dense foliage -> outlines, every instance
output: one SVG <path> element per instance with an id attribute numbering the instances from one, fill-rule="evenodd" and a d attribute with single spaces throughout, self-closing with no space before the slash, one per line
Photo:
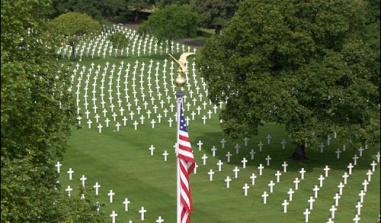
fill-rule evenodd
<path id="1" fill-rule="evenodd" d="M 118 15 L 122 15 L 126 13 L 127 7 L 127 0 L 96 0 L 98 1 L 90 0 L 53 0 L 53 7 L 52 16 L 55 17 L 68 12 L 77 12 L 84 13 L 98 20 L 101 20 L 107 17 Z"/>
<path id="2" fill-rule="evenodd" d="M 196 35 L 199 22 L 199 16 L 190 6 L 186 5 L 170 5 L 154 12 L 143 24 L 138 31 L 151 34 L 161 39 L 172 39 L 188 37 L 192 37 Z"/>
<path id="3" fill-rule="evenodd" d="M 379 142 L 379 88 L 380 78 L 379 61 L 379 1 L 345 1 L 341 0 L 329 1 L 322 0 L 310 1 L 285 0 L 274 1 L 249 0 L 241 4 L 238 12 L 221 34 L 210 40 L 201 53 L 199 60 L 201 71 L 209 86 L 210 99 L 215 102 L 228 100 L 226 107 L 222 112 L 221 117 L 224 121 L 222 125 L 226 134 L 235 140 L 257 133 L 258 127 L 264 122 L 275 122 L 284 124 L 291 138 L 296 144 L 313 143 L 316 139 L 320 140 L 335 132 L 354 143 Z"/>
<path id="4" fill-rule="evenodd" d="M 49 27 L 52 35 L 56 35 L 59 37 L 63 37 L 63 42 L 71 46 L 72 48 L 71 58 L 74 59 L 75 57 L 75 47 L 84 36 L 94 34 L 100 31 L 101 27 L 100 23 L 93 19 L 88 15 L 76 12 L 69 12 L 59 16 L 54 19 L 49 23 Z"/>
<path id="5" fill-rule="evenodd" d="M 82 222 L 99 222 L 101 217 L 96 214 L 93 203 L 89 200 L 81 201 L 77 198 L 69 199 L 62 197 L 61 192 L 56 190 L 58 177 L 54 164 L 58 160 L 62 159 L 73 118 L 74 103 L 71 94 L 67 89 L 70 81 L 68 73 L 57 61 L 54 51 L 57 45 L 55 39 L 47 32 L 46 19 L 50 6 L 48 0 L 1 1 L 1 66 L 1 191 L 1 218 L 3 222 L 78 222 L 78 216 L 84 217 Z"/>
<path id="6" fill-rule="evenodd" d="M 114 48 L 118 49 L 122 49 L 127 47 L 129 42 L 128 39 L 125 34 L 124 34 L 120 32 L 118 32 L 111 34 L 108 38 L 109 40 L 112 44 Z"/>
<path id="7" fill-rule="evenodd" d="M 201 16 L 202 20 L 202 26 L 207 28 L 211 28 L 215 29 L 215 32 L 218 33 L 234 15 L 238 8 L 239 4 L 242 0 L 191 0 L 191 4 Z"/>

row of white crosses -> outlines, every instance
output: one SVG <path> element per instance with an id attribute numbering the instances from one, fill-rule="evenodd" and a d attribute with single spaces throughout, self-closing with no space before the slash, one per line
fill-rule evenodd
<path id="1" fill-rule="evenodd" d="M 333 196 L 334 202 L 334 204 L 330 207 L 329 212 L 330 210 L 330 217 L 327 222 L 330 223 L 331 221 L 332 223 L 335 218 L 335 214 L 338 209 L 339 203 L 339 201 L 343 194 L 343 190 L 345 186 L 347 183 L 348 179 L 352 174 L 353 168 L 357 165 L 357 161 L 359 158 L 356 153 L 352 158 L 355 164 L 354 165 L 350 162 L 347 166 L 348 172 L 344 172 L 343 176 L 342 177 L 343 181 L 341 181 L 337 187 L 338 187 L 338 193 L 337 193 Z M 314 194 L 313 198 L 312 195 L 308 201 L 309 205 L 309 207 L 304 212 L 305 222 L 309 222 L 309 215 L 310 215 L 313 208 L 313 204 L 316 200 L 318 195 L 318 192 L 323 185 L 323 181 L 328 177 L 329 167 L 325 165 L 324 172 L 324 176 L 322 175 L 318 178 L 319 182 L 319 186 L 315 185 L 313 189 Z M 339 155 L 336 150 L 337 158 L 338 159 L 340 159 Z M 344 152 L 345 150 L 345 145 L 343 148 Z M 361 155 L 360 158 L 362 155 L 362 151 L 360 150 Z M 368 175 L 372 171 L 368 171 Z M 368 183 L 364 181 L 364 185 Z"/>
<path id="2" fill-rule="evenodd" d="M 120 127 L 128 124 L 133 125 L 135 130 L 137 130 L 138 125 L 144 125 L 146 119 L 150 119 L 149 123 L 152 128 L 166 119 L 169 127 L 173 127 L 176 117 L 174 96 L 175 92 L 174 77 L 174 64 L 172 60 L 169 69 L 169 74 L 170 78 L 167 78 L 167 60 L 165 59 L 161 67 L 160 62 L 151 60 L 148 65 L 143 62 L 136 61 L 134 66 L 128 63 L 125 68 L 123 61 L 118 66 L 107 63 L 105 67 L 99 65 L 95 67 L 94 63 L 88 68 L 77 64 L 71 77 L 74 84 L 76 76 L 77 78 L 76 92 L 77 114 L 78 125 L 83 123 L 89 127 L 97 127 L 100 133 L 104 127 L 110 127 L 110 122 L 114 123 L 117 131 L 119 131 Z M 185 108 L 191 116 L 186 118 L 188 126 L 190 121 L 202 116 L 203 123 L 206 124 L 206 119 L 210 119 L 223 105 L 223 101 L 217 106 L 212 106 L 211 101 L 206 102 L 208 93 L 204 79 L 197 77 L 195 65 L 193 61 L 192 66 L 192 75 L 187 75 L 188 81 L 186 86 L 188 89 L 188 93 L 184 98 Z M 88 96 L 89 85 L 93 86 L 91 104 Z M 108 79 L 108 99 L 104 91 L 106 79 Z M 113 88 L 114 82 L 113 74 L 117 71 L 116 88 Z M 124 85 L 124 97 L 122 96 L 120 84 L 122 81 Z M 82 109 L 87 121 L 82 121 L 80 114 Z M 151 79 L 155 79 L 155 86 L 156 92 L 152 89 Z M 137 90 L 137 74 L 140 78 L 139 83 L 141 88 Z M 98 79 L 101 79 L 101 87 L 98 87 Z M 80 96 L 83 90 L 83 104 Z M 121 78 L 123 70 L 125 74 L 123 79 Z M 98 101 L 101 101 L 102 107 L 99 107 Z M 99 120 L 104 119 L 104 126 Z M 85 86 L 81 86 L 84 78 Z M 164 95 L 160 89 L 164 89 L 165 95 Z M 154 78 L 150 77 L 154 71 Z M 68 88 L 72 91 L 72 85 Z M 94 81 L 91 85 L 91 79 Z M 162 68 L 162 72 L 158 71 Z M 116 106 L 114 104 L 116 98 Z M 88 105 L 92 104 L 92 108 Z"/>
<path id="3" fill-rule="evenodd" d="M 129 204 L 132 202 L 126 197 L 123 201 L 122 203 L 124 207 L 124 211 L 127 212 L 129 211 Z M 139 211 L 138 211 L 140 215 L 140 221 L 144 221 L 145 217 L 145 213 L 148 211 L 143 207 L 141 207 Z M 96 196 L 99 196 L 99 193 L 101 186 L 97 181 L 93 187 Z M 113 199 L 116 193 L 112 191 L 114 190 L 110 190 L 107 194 L 109 198 L 109 203 L 113 203 Z M 67 172 L 69 180 L 70 181 L 74 180 L 73 179 L 74 170 L 71 167 Z M 80 179 L 82 187 L 84 188 L 86 187 L 86 183 L 87 177 L 83 174 Z M 113 210 L 110 216 L 112 220 L 112 223 L 116 223 L 116 217 L 119 215 Z M 69 196 L 67 197 L 71 197 L 73 189 L 69 184 L 65 190 Z M 62 164 L 58 161 L 55 165 L 57 172 L 57 173 L 61 173 L 61 170 Z M 160 216 L 159 215 L 156 221 L 158 223 L 163 223 L 164 219 Z M 85 200 L 85 194 L 82 193 L 80 198 Z M 96 211 L 99 213 L 100 209 L 100 207 L 98 204 Z M 128 222 L 132 222 L 131 220 Z M 59 181 L 56 182 L 59 183 Z M 99 204 L 99 202 L 96 203 Z"/>
<path id="4" fill-rule="evenodd" d="M 105 27 L 103 31 L 98 35 L 94 37 L 83 39 L 77 46 L 75 50 L 75 57 L 81 60 L 85 57 L 89 57 L 93 58 L 97 57 L 116 56 L 127 56 L 134 55 L 138 56 L 145 55 L 150 55 L 174 53 L 195 52 L 196 49 L 176 42 L 167 40 L 159 42 L 158 39 L 153 36 L 147 35 L 141 35 L 136 32 L 136 30 L 117 25 L 112 26 L 114 27 Z M 115 33 L 121 33 L 125 35 L 129 42 L 127 48 L 118 49 L 109 41 L 108 37 Z M 64 57 L 70 58 L 71 52 L 71 48 L 68 44 L 58 49 L 57 53 Z"/>
<path id="5" fill-rule="evenodd" d="M 366 194 L 368 185 L 370 183 L 372 176 L 376 169 L 376 167 L 380 161 L 380 155 L 379 151 L 376 155 L 376 160 L 373 160 L 371 164 L 370 163 L 371 168 L 366 172 L 366 176 L 367 176 L 362 183 L 363 188 L 362 189 L 358 195 L 359 199 L 355 206 L 355 216 L 353 219 L 354 222 L 357 223 L 361 220 L 361 209 L 363 206 L 364 198 Z M 347 179 L 352 175 L 353 168 L 357 165 L 357 162 L 358 158 L 356 154 L 355 155 L 352 160 L 356 161 L 354 164 L 350 163 L 347 165 L 348 172 L 344 172 L 343 177 L 342 175 L 343 180 L 344 181 L 340 182 L 338 186 L 339 192 L 335 194 L 334 198 L 333 196 L 334 201 L 334 205 L 330 208 L 330 213 L 331 215 L 327 222 L 328 223 L 332 223 L 335 217 L 335 213 L 337 210 L 338 206 L 338 202 L 342 195 L 343 191 L 343 189 L 347 183 Z"/>

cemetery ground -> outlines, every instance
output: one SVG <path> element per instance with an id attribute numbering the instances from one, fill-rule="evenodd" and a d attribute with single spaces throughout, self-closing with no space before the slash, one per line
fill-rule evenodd
<path id="1" fill-rule="evenodd" d="M 142 125 L 142 121 L 136 113 L 130 121 L 130 111 L 127 107 L 123 87 L 124 75 L 127 64 L 130 63 L 128 86 L 132 112 L 137 113 L 136 106 L 141 107 L 146 117 L 146 110 L 152 110 L 156 121 L 158 112 L 164 116 L 164 109 L 175 102 L 171 85 L 167 85 L 171 98 L 167 100 L 162 83 L 170 80 L 170 63 L 169 56 L 155 56 L 131 56 L 120 58 L 111 57 L 91 59 L 87 57 L 80 62 L 77 75 L 73 79 L 73 91 L 79 89 L 82 122 L 79 129 L 74 127 L 60 172 L 60 187 L 63 194 L 68 186 L 72 187 L 71 196 L 80 196 L 79 192 L 82 185 L 81 176 L 86 175 L 85 196 L 89 193 L 95 194 L 94 186 L 97 182 L 100 186 L 99 195 L 95 198 L 106 205 L 99 210 L 105 213 L 107 222 L 112 222 L 110 215 L 114 210 L 117 214 L 116 222 L 142 222 L 139 211 L 143 206 L 146 211 L 144 222 L 157 222 L 159 215 L 166 222 L 176 222 L 176 161 L 173 147 L 176 141 L 175 107 L 160 123 L 150 124 L 151 118 L 147 118 Z M 227 140 L 223 147 L 221 141 L 224 137 L 218 121 L 218 110 L 213 112 L 213 105 L 205 103 L 200 115 L 196 114 L 194 120 L 190 120 L 188 129 L 198 167 L 197 172 L 190 177 L 193 201 L 192 222 L 226 223 L 277 222 L 306 222 L 304 213 L 307 207 L 310 211 L 308 222 L 326 222 L 332 217 L 331 208 L 333 204 L 336 208 L 332 222 L 343 223 L 352 222 L 358 212 L 356 206 L 360 198 L 359 194 L 364 188 L 363 181 L 368 178 L 367 171 L 372 169 L 371 162 L 377 160 L 378 145 L 369 145 L 360 156 L 358 148 L 346 147 L 337 160 L 337 148 L 343 149 L 346 139 L 332 137 L 329 145 L 325 142 L 324 152 L 320 152 L 318 148 L 307 148 L 308 160 L 300 162 L 289 160 L 295 145 L 291 145 L 283 126 L 269 123 L 262 127 L 258 135 L 248 139 L 246 146 L 244 140 L 233 142 Z M 380 166 L 377 162 L 366 190 L 359 216 L 364 223 L 378 222 L 380 207 Z M 102 115 L 102 106 L 99 99 L 101 73 L 93 86 L 94 71 L 89 76 L 88 88 L 89 118 L 86 118 L 84 103 L 86 71 L 78 82 L 79 71 L 83 65 L 88 69 L 93 62 L 94 69 L 100 64 L 102 71 L 107 63 L 117 65 L 109 86 L 109 69 L 105 78 L 104 89 L 108 111 L 107 115 Z M 156 90 L 160 91 L 165 102 L 162 108 L 158 102 L 149 103 L 148 109 L 144 109 L 144 101 L 150 102 L 150 94 L 147 87 L 140 89 L 140 78 L 144 78 L 142 85 L 147 86 L 147 67 L 152 58 L 152 69 L 153 97 L 158 98 Z M 122 61 L 124 63 L 120 79 L 122 106 L 126 111 L 122 116 L 116 108 L 117 118 L 113 120 L 109 106 L 116 102 L 117 70 Z M 197 86 L 203 91 L 200 78 L 196 75 L 190 88 L 185 87 L 191 109 L 185 109 L 185 115 L 189 117 L 203 101 L 207 101 L 205 91 L 202 98 L 193 104 L 189 97 L 189 88 L 196 93 Z M 137 59 L 136 80 L 137 94 L 146 93 L 146 98 L 135 103 L 131 91 L 131 74 Z M 101 117 L 94 118 L 91 98 L 93 87 L 97 89 L 95 94 L 98 99 L 95 103 L 99 108 L 97 112 Z M 353 157 L 356 153 L 359 158 L 351 173 L 344 183 L 343 174 L 348 171 L 348 163 L 354 163 Z M 158 75 L 161 88 L 155 89 L 155 65 L 158 61 L 160 65 Z M 338 187 L 342 181 L 344 185 L 337 207 L 333 196 L 340 191 Z M 312 191 L 317 184 L 319 190 L 311 209 L 308 200 L 316 192 Z M 166 80 L 162 80 L 164 58 L 168 58 Z M 330 169 L 320 186 L 319 176 L 324 176 L 326 164 Z M 123 203 L 126 197 L 130 202 L 127 212 Z M 230 188 L 227 188 L 225 180 L 228 175 L 231 179 Z M 286 214 L 282 205 L 285 200 L 289 202 Z M 114 98 L 113 103 L 109 103 L 109 87 Z M 70 181 L 67 172 L 71 167 L 74 172 Z M 269 195 L 265 205 L 262 195 L 266 191 Z M 264 167 L 263 174 L 259 174 L 258 167 L 261 163 Z M 270 180 L 274 182 L 273 193 L 269 189 Z M 283 150 L 281 142 L 284 138 L 288 142 Z M 243 188 L 246 183 L 249 186 L 246 197 Z M 300 180 L 297 190 L 295 187 L 294 178 Z M 300 169 L 305 169 L 304 179 L 301 179 Z M 111 123 L 109 127 L 104 126 L 106 117 Z M 229 151 L 232 156 L 228 164 L 226 155 Z M 217 164 L 220 159 L 223 163 L 220 172 Z M 282 165 L 285 160 L 288 165 L 285 173 Z M 236 166 L 239 171 L 236 179 L 233 171 Z M 114 193 L 111 204 L 109 193 L 111 189 Z M 123 115 L 128 118 L 124 127 L 122 119 Z M 141 74 L 140 69 L 143 61 L 146 66 Z M 152 108 L 154 103 L 158 104 L 157 113 Z M 163 155 L 166 150 L 169 154 L 166 162 Z M 291 188 L 294 192 L 291 200 L 288 193 Z M 254 186 L 251 177 L 254 172 L 256 177 Z M 281 175 L 278 183 L 276 174 L 278 170 Z M 134 129 L 133 120 L 138 122 L 137 129 Z M 269 145 L 267 139 L 268 133 L 272 136 Z M 172 116 L 173 122 L 171 128 L 168 121 Z M 245 169 L 242 162 L 243 158 L 247 160 Z M 236 143 L 241 146 L 237 155 Z M 150 145 L 155 147 L 151 156 Z M 257 145 L 263 143 L 262 152 Z M 256 152 L 252 160 L 251 149 Z M 102 123 L 102 129 L 97 128 L 98 123 Z M 203 143 L 199 152 L 199 140 Z M 204 154 L 208 157 L 203 165 Z M 121 124 L 118 131 L 115 123 Z M 203 115 L 207 117 L 210 110 L 209 118 L 202 119 Z M 269 167 L 266 159 L 270 155 Z M 215 153 L 211 150 L 214 145 L 216 149 Z M 88 119 L 93 121 L 88 125 Z M 172 71 L 176 72 L 177 66 Z"/>

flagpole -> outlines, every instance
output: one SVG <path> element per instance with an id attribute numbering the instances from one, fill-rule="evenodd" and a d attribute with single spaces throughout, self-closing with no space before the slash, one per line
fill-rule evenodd
<path id="1" fill-rule="evenodd" d="M 177 71 L 176 84 L 178 88 L 178 90 L 176 94 L 177 100 L 177 135 L 176 151 L 177 160 L 176 158 L 177 165 L 176 163 L 177 175 L 177 222 L 175 223 L 181 223 L 182 219 L 181 220 L 182 209 L 184 208 L 181 203 L 181 194 L 180 164 L 180 160 L 178 156 L 179 144 L 179 136 L 180 122 L 180 118 L 183 100 L 184 92 L 182 88 L 185 84 L 187 80 L 182 76 L 186 74 L 187 70 L 186 65 L 186 57 L 195 53 L 191 53 L 187 52 L 189 53 L 184 53 L 181 55 L 179 60 L 177 60 L 170 54 L 169 54 L 172 59 L 179 65 L 179 67 Z M 188 216 L 187 219 L 189 219 Z"/>
<path id="2" fill-rule="evenodd" d="M 179 160 L 178 155 L 176 160 L 177 172 L 177 223 L 181 223 L 181 209 L 180 190 L 180 173 Z M 180 88 L 176 95 L 177 97 L 177 137 L 178 137 L 179 133 L 178 133 L 180 126 L 180 116 L 182 100 L 184 95 L 184 93 Z M 176 149 L 176 156 L 178 152 L 178 150 L 177 152 L 179 144 L 178 141 L 179 139 L 177 138 Z"/>

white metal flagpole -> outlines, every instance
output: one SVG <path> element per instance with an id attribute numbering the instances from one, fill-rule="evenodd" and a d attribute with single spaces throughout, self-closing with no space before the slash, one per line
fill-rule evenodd
<path id="1" fill-rule="evenodd" d="M 181 105 L 182 97 L 184 93 L 180 90 L 177 94 L 177 138 L 176 149 L 177 163 L 176 161 L 177 169 L 177 223 L 181 223 L 181 215 L 182 207 L 180 197 L 180 165 L 178 156 L 178 150 L 179 144 L 178 140 L 180 124 L 180 119 Z"/>

